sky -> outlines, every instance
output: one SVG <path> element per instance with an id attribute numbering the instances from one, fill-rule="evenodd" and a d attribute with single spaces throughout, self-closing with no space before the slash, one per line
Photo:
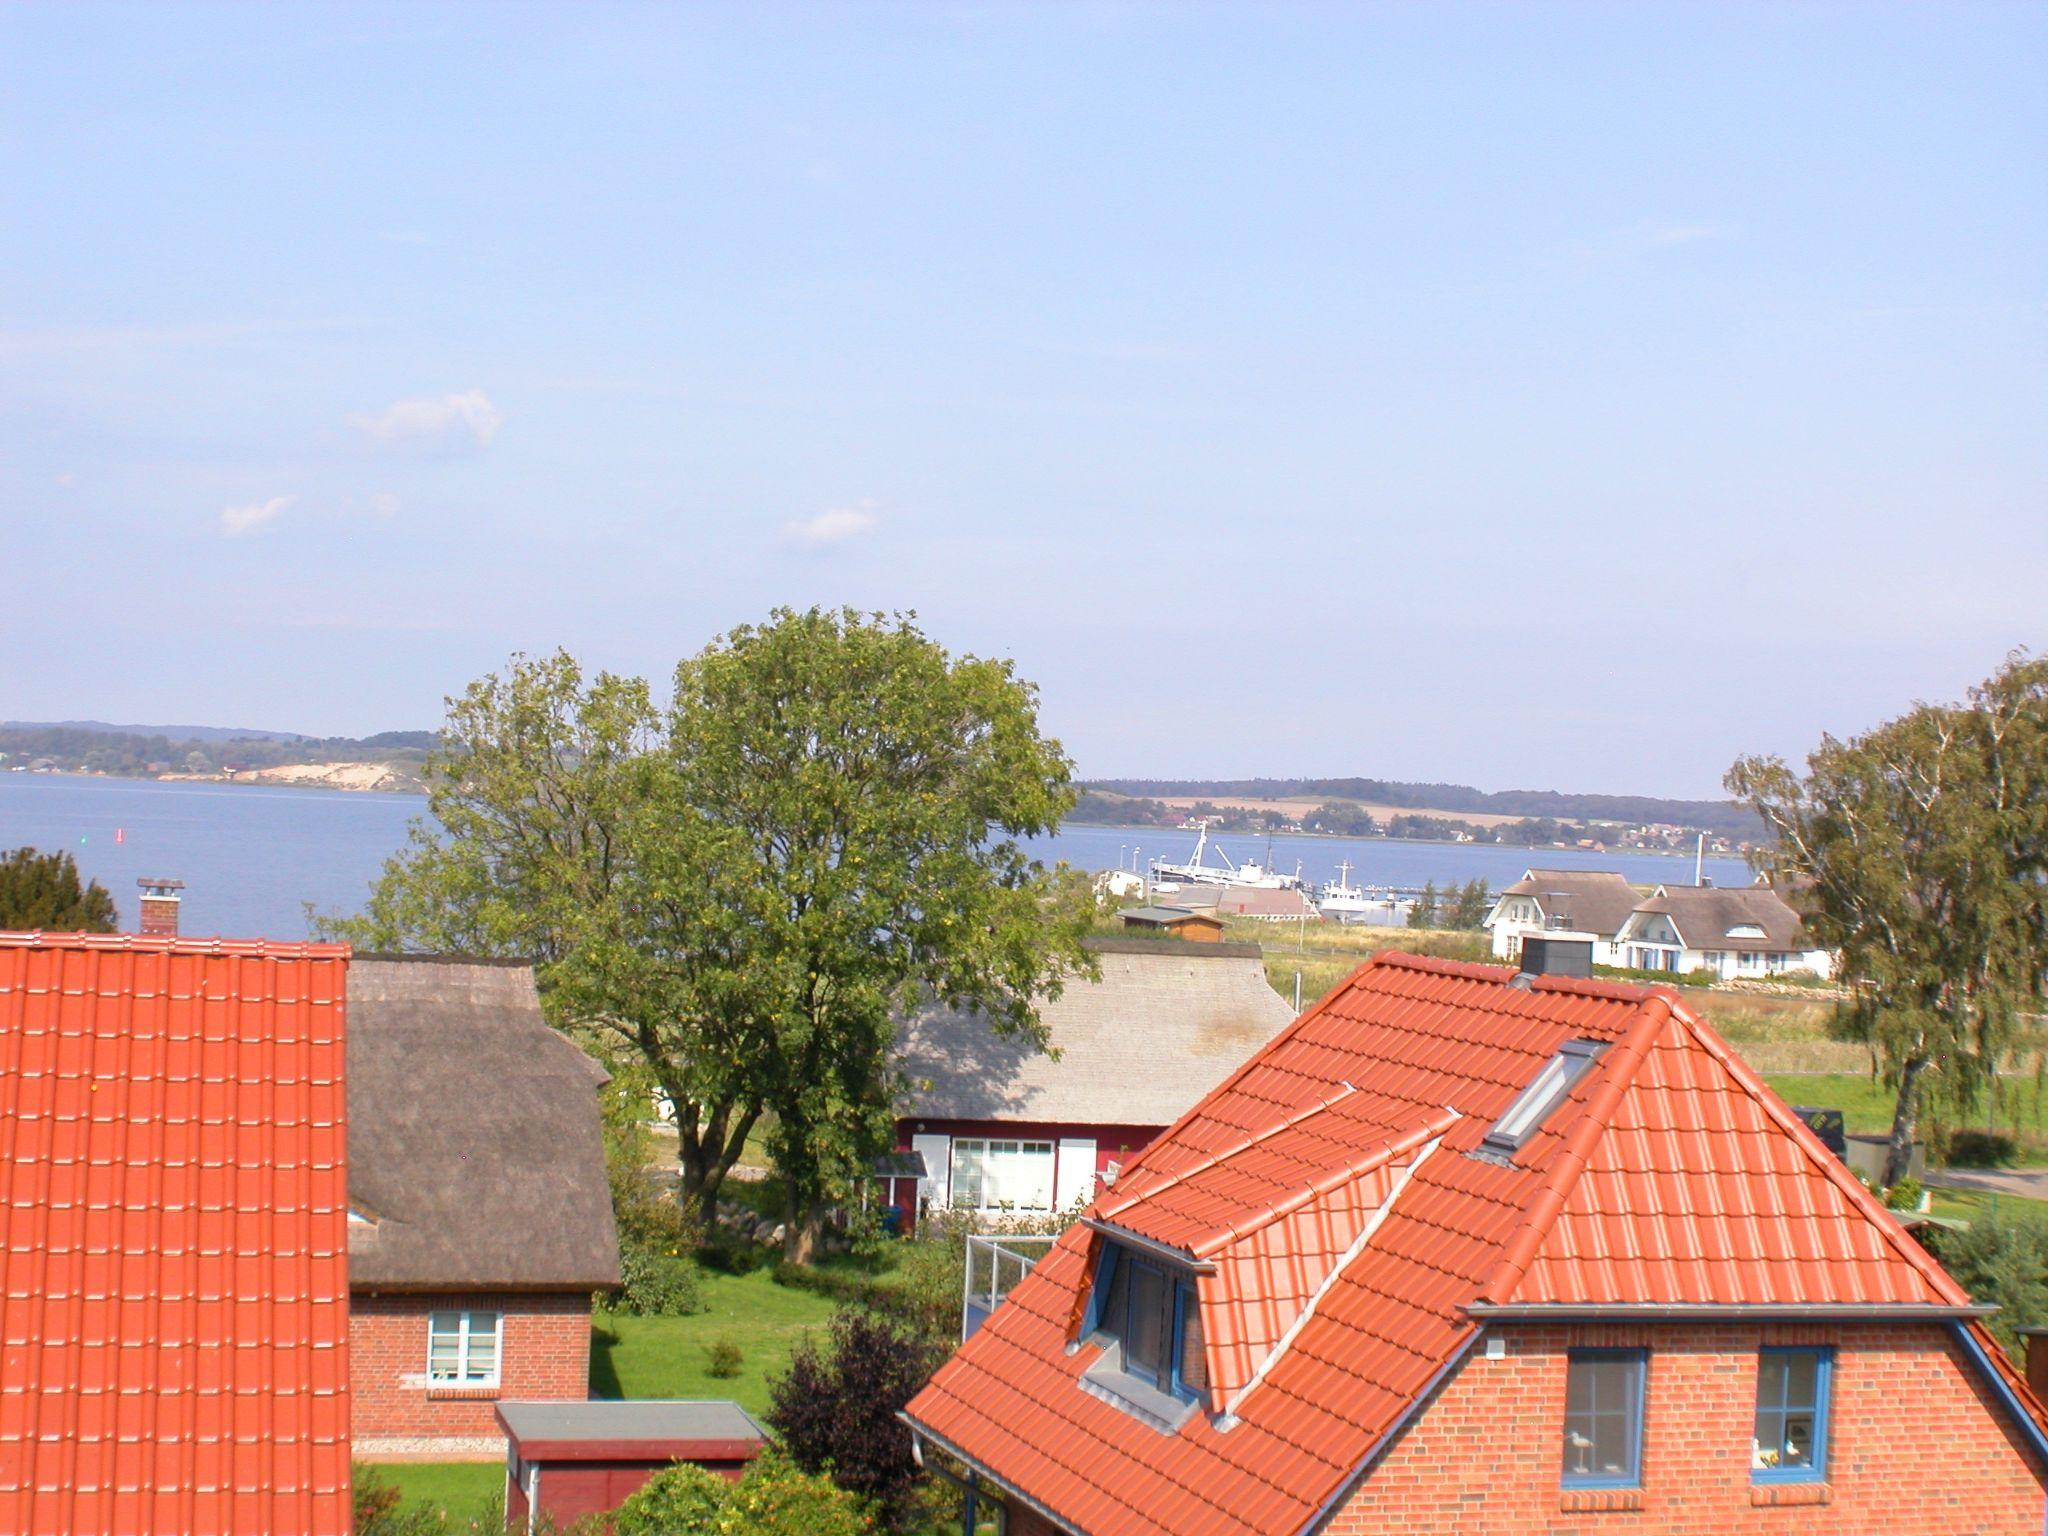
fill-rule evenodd
<path id="1" fill-rule="evenodd" d="M 10 5 L 0 15 L 0 718 L 202 723 L 354 734 L 435 724 L 445 696 L 525 650 L 649 676 L 778 605 L 910 610 L 949 649 L 1013 657 L 1084 775 L 1356 775 L 1605 792 L 1710 795 L 1737 753 L 1804 751 L 1979 680 L 2014 646 L 2048 644 L 2048 15 L 2043 5 L 364 5 Z"/>

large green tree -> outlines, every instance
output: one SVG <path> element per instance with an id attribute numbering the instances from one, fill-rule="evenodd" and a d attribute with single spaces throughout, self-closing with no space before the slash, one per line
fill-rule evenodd
<path id="1" fill-rule="evenodd" d="M 790 1251 L 808 1253 L 822 1204 L 884 1141 L 890 1125 L 893 1020 L 922 995 L 982 1008 L 1001 1028 L 1036 1035 L 1034 998 L 1089 961 L 1080 943 L 1091 914 L 1066 885 L 1022 852 L 1018 838 L 1053 828 L 1072 801 L 1067 759 L 1036 727 L 1036 692 L 1005 663 L 950 656 L 906 619 L 811 610 L 735 631 L 677 668 L 672 706 L 657 710 L 644 682 L 602 675 L 588 682 L 569 656 L 520 660 L 451 702 L 442 751 L 427 771 L 432 816 L 388 865 L 363 915 L 323 926 L 362 945 L 528 955 L 536 959 L 554 1018 L 602 1033 L 643 1060 L 677 1114 L 683 1198 L 693 1216 L 708 1214 L 724 1178 L 758 1125 L 790 1190 Z"/>
<path id="2" fill-rule="evenodd" d="M 1773 837 L 1758 864 L 1801 909 L 1819 942 L 1837 950 L 1852 996 L 1845 1020 L 1851 1033 L 1872 1043 L 1896 1096 L 1886 1182 L 1902 1177 L 1922 1116 L 1931 1105 L 1959 1114 L 1974 1104 L 2014 1041 L 2019 1015 L 2037 1004 L 2048 959 L 2048 661 L 2017 654 L 1959 704 L 1925 704 L 1849 742 L 1824 736 L 1800 776 L 1778 758 L 1744 758 L 1731 768 L 1726 786 L 1760 813 Z"/>
<path id="3" fill-rule="evenodd" d="M 22 847 L 0 857 L 0 929 L 78 932 L 113 932 L 118 925 L 114 897 L 98 882 L 83 883 L 72 855 L 66 851 L 44 854 L 31 847 Z"/>
<path id="4" fill-rule="evenodd" d="M 788 1186 L 790 1255 L 807 1255 L 823 1200 L 885 1142 L 891 1126 L 890 1048 L 897 1014 L 924 997 L 981 1010 L 1000 1030 L 1038 1036 L 1035 999 L 1091 963 L 1081 944 L 1094 915 L 1076 886 L 1026 856 L 1018 839 L 1055 829 L 1074 801 L 1069 760 L 1036 726 L 1036 691 L 1005 661 L 950 656 L 905 617 L 809 610 L 736 630 L 678 668 L 668 734 L 678 823 L 708 828 L 718 847 L 699 862 L 731 933 L 731 974 L 773 1036 L 749 1075 L 773 1121 L 768 1143 Z"/>

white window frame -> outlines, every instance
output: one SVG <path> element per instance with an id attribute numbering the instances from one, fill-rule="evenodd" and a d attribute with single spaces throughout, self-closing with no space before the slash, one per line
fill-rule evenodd
<path id="1" fill-rule="evenodd" d="M 502 1378 L 504 1313 L 498 1308 L 431 1309 L 428 1316 L 426 1381 L 429 1388 L 479 1389 L 499 1387 Z M 437 1376 L 434 1358 L 434 1340 L 449 1331 L 437 1325 L 448 1317 L 456 1319 L 457 1362 L 454 1376 Z M 477 1324 L 482 1317 L 491 1317 L 492 1365 L 488 1375 L 471 1375 L 472 1346 L 484 1335 Z"/>
<path id="2" fill-rule="evenodd" d="M 1038 1211 L 1051 1211 L 1056 1194 L 1057 1144 L 1051 1140 L 1014 1137 L 956 1137 L 950 1149 L 949 1185 L 953 1204 L 985 1212 L 1007 1209 Z M 996 1157 L 1021 1158 L 1027 1154 L 1044 1155 L 1046 1171 L 1045 1191 L 1046 1203 L 1042 1205 L 1027 1205 L 1014 1200 L 988 1199 L 992 1184 L 1000 1195 L 1008 1180 L 991 1176 L 998 1171 Z M 962 1159 L 978 1154 L 980 1161 L 980 1190 L 974 1203 L 969 1206 L 961 1187 Z"/>

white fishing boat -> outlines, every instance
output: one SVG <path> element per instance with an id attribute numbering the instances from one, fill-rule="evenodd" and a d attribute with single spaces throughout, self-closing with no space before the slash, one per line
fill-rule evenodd
<path id="1" fill-rule="evenodd" d="M 1351 863 L 1340 862 L 1338 880 L 1324 885 L 1316 895 L 1316 907 L 1326 917 L 1342 923 L 1356 923 L 1377 926 L 1400 926 L 1406 922 L 1413 897 L 1389 888 L 1353 886 L 1350 882 Z"/>
<path id="2" fill-rule="evenodd" d="M 1340 862 L 1338 877 L 1335 881 L 1324 885 L 1316 898 L 1316 905 L 1325 916 L 1341 921 L 1357 920 L 1365 916 L 1373 904 L 1372 894 L 1365 889 L 1351 885 L 1349 879 L 1352 866 L 1348 861 Z"/>
<path id="3" fill-rule="evenodd" d="M 1219 846 L 1217 851 L 1222 867 L 1206 866 L 1207 824 L 1202 824 L 1192 859 L 1184 864 L 1154 858 L 1149 864 L 1153 881 L 1184 884 L 1233 885 L 1265 889 L 1300 889 L 1305 884 L 1298 870 L 1292 874 L 1280 873 L 1253 860 L 1238 864 Z"/>

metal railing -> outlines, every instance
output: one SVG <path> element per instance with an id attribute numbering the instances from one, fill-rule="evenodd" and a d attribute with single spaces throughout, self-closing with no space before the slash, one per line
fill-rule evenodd
<path id="1" fill-rule="evenodd" d="M 966 1238 L 963 1290 L 962 1341 L 970 1337 L 1004 1300 L 1014 1285 L 1030 1272 L 1058 1238 L 1051 1234 L 969 1234 Z"/>

